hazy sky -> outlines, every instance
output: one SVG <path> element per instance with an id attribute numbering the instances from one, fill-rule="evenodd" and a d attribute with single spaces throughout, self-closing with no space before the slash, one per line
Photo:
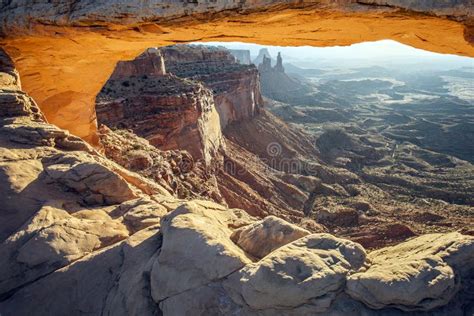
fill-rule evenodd
<path id="1" fill-rule="evenodd" d="M 474 58 L 463 57 L 459 56 L 434 53 L 415 48 L 390 40 L 384 40 L 380 41 L 359 43 L 350 46 L 318 47 L 303 46 L 297 47 L 263 46 L 259 45 L 235 42 L 228 43 L 216 42 L 204 43 L 207 45 L 221 45 L 233 49 L 247 49 L 251 51 L 252 58 L 256 56 L 260 48 L 267 47 L 271 55 L 275 58 L 278 52 L 281 52 L 285 62 L 290 62 L 300 66 L 310 66 L 315 63 L 321 66 L 333 66 L 333 64 L 340 65 L 347 61 L 350 65 L 355 61 L 362 63 L 361 67 L 367 64 L 385 64 L 385 66 L 395 66 L 401 62 L 409 62 L 407 63 L 420 62 L 424 63 L 431 62 L 440 63 L 449 67 L 447 68 L 467 67 L 474 68 Z"/>

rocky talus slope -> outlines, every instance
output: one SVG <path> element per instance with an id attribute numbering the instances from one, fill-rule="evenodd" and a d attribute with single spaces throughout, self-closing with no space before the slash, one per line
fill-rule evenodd
<path id="1" fill-rule="evenodd" d="M 312 233 L 275 217 L 258 219 L 239 209 L 233 209 L 205 200 L 180 200 L 168 188 L 123 167 L 101 155 L 80 139 L 46 122 L 33 99 L 21 91 L 20 80 L 9 58 L 2 52 L 0 56 L 0 187 L 3 199 L 0 208 L 0 314 L 5 315 L 266 315 L 372 315 L 414 312 L 419 315 L 471 314 L 474 310 L 472 297 L 474 245 L 474 238 L 457 233 L 423 235 L 392 247 L 383 248 L 369 253 L 358 243 L 323 233 Z"/>
<path id="2" fill-rule="evenodd" d="M 208 170 L 207 166 L 201 160 L 196 160 L 185 150 L 173 150 L 163 151 L 150 144 L 146 139 L 137 136 L 137 135 L 126 130 L 117 130 L 113 131 L 104 125 L 101 125 L 99 129 L 100 140 L 103 147 L 105 156 L 127 169 L 138 173 L 161 185 L 174 195 L 180 198 L 194 198 L 198 197 L 211 199 L 218 202 L 223 202 L 223 199 L 219 192 L 214 174 Z"/>

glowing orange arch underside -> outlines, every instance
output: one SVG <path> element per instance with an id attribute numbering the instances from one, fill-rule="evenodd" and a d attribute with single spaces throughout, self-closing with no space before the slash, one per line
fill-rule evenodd
<path id="1" fill-rule="evenodd" d="M 474 57 L 474 47 L 463 38 L 464 28 L 462 24 L 450 20 L 405 12 L 395 13 L 351 13 L 339 11 L 331 12 L 305 8 L 258 12 L 247 15 L 238 15 L 216 18 L 211 21 L 188 21 L 159 26 L 155 24 L 149 24 L 136 27 L 132 30 L 101 30 L 86 28 L 37 27 L 35 36 L 15 38 L 3 40 L 1 44 L 13 58 L 20 73 L 23 87 L 38 103 L 50 122 L 68 130 L 92 143 L 96 142 L 96 126 L 94 106 L 95 97 L 111 73 L 117 61 L 131 59 L 148 47 L 195 41 L 235 41 L 284 46 L 325 46 L 348 45 L 364 41 L 374 41 L 384 39 L 391 39 L 414 47 L 436 52 L 462 55 Z"/>

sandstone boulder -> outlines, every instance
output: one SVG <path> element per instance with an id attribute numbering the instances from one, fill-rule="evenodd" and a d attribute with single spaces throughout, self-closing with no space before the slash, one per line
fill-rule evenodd
<path id="1" fill-rule="evenodd" d="M 161 245 L 161 238 L 154 227 L 150 227 L 135 234 L 123 241 L 92 253 L 27 285 L 19 287 L 4 297 L 0 303 L 0 310 L 3 315 L 36 315 L 40 316 L 69 314 L 74 315 L 80 315 L 86 313 L 93 315 L 138 315 L 151 316 L 159 314 L 159 310 L 150 297 L 149 286 L 149 274 L 157 253 Z"/>
<path id="2" fill-rule="evenodd" d="M 136 196 L 131 185 L 120 176 L 104 166 L 90 159 L 83 154 L 79 157 L 75 155 L 68 155 L 60 154 L 48 158 L 43 161 L 46 166 L 45 171 L 51 179 L 82 195 L 86 204 L 95 205 L 120 203 L 135 198 Z"/>
<path id="3" fill-rule="evenodd" d="M 316 218 L 318 222 L 327 226 L 340 226 L 344 227 L 349 226 L 354 226 L 358 225 L 359 221 L 359 214 L 354 209 L 348 208 L 332 210 L 329 210 L 325 208 L 320 208 L 316 214 Z"/>
<path id="4" fill-rule="evenodd" d="M 208 208 L 193 202 L 188 202 L 162 218 L 161 223 L 161 229 L 163 236 L 163 243 L 160 254 L 152 269 L 151 278 L 151 290 L 153 298 L 158 303 L 170 297 L 225 277 L 244 266 L 250 261 L 242 250 L 229 239 L 233 231 L 228 227 L 232 220 L 233 212 Z"/>
<path id="5" fill-rule="evenodd" d="M 470 236 L 465 236 L 458 233 L 432 234 L 419 237 L 392 247 L 384 248 L 370 253 L 368 257 L 372 263 L 367 271 L 354 274 L 348 278 L 346 292 L 354 298 L 363 302 L 369 307 L 379 309 L 390 305 L 406 311 L 419 310 L 429 310 L 447 304 L 458 290 L 461 279 L 472 267 L 474 255 L 474 238 Z"/>
<path id="6" fill-rule="evenodd" d="M 159 225 L 161 217 L 165 215 L 168 211 L 166 207 L 154 201 L 148 197 L 144 197 L 137 199 L 128 201 L 123 203 L 110 213 L 113 215 L 122 217 L 124 223 L 131 232 L 136 232 L 150 226 Z"/>
<path id="7" fill-rule="evenodd" d="M 331 303 L 335 295 L 344 285 L 346 276 L 349 272 L 357 270 L 364 264 L 366 255 L 364 249 L 359 245 L 348 240 L 340 239 L 328 234 L 313 234 L 297 240 L 276 250 L 258 262 L 248 265 L 228 278 L 224 283 L 225 287 L 233 294 L 233 298 L 242 304 L 256 310 L 269 309 L 290 309 L 306 304 L 310 304 L 312 313 L 324 311 Z"/>
<path id="8" fill-rule="evenodd" d="M 99 219 L 85 219 L 85 214 L 75 217 L 67 213 L 59 201 L 45 206 L 39 211 L 15 233 L 0 245 L 0 268 L 3 272 L 0 278 L 0 295 L 68 264 L 96 250 L 119 241 L 128 237 L 128 231 L 125 226 L 118 221 L 112 219 L 103 211 Z"/>
<path id="9" fill-rule="evenodd" d="M 262 258 L 274 250 L 291 242 L 302 237 L 310 234 L 310 232 L 297 226 L 287 222 L 274 216 L 269 216 L 262 220 L 241 228 L 237 230 L 232 234 L 231 239 L 238 245 L 248 253 L 257 258 Z"/>

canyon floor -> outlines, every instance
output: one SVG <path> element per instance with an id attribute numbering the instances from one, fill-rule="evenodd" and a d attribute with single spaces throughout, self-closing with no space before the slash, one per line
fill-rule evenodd
<path id="1" fill-rule="evenodd" d="M 472 84 L 474 80 L 472 69 L 468 67 L 455 70 L 395 70 L 382 67 L 360 67 L 352 69 L 303 69 L 289 65 L 290 76 L 300 94 L 289 90 L 268 91 L 267 95 L 277 99 L 267 99 L 269 110 L 293 127 L 303 130 L 313 137 L 314 143 L 319 152 L 318 156 L 324 163 L 356 174 L 361 184 L 357 196 L 370 204 L 373 209 L 381 212 L 383 220 L 408 226 L 418 233 L 455 230 L 471 234 L 474 221 L 473 204 L 474 189 L 473 174 L 474 140 L 473 127 L 474 113 Z M 320 196 L 317 205 L 347 205 L 351 198 Z M 362 231 L 359 227 L 349 234 L 357 235 Z"/>

